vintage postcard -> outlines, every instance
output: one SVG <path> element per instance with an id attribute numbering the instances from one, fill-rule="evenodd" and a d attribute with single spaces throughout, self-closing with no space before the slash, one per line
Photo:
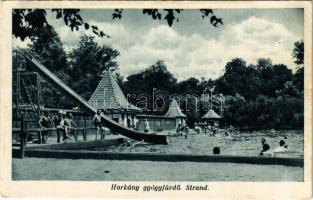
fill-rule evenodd
<path id="1" fill-rule="evenodd" d="M 139 198 L 256 199 L 312 199 L 312 4 L 308 1 L 235 1 L 231 2 L 215 1 L 124 1 L 2 1 L 1 6 L 1 37 L 0 154 L 0 195 L 12 197 L 72 197 Z"/>

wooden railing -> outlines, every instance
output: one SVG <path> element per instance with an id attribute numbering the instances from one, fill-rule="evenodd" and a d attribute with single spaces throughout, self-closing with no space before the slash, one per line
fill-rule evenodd
<path id="1" fill-rule="evenodd" d="M 42 132 L 47 131 L 57 131 L 57 129 L 55 128 L 27 128 L 27 123 L 31 123 L 38 122 L 35 120 L 26 120 L 23 113 L 21 113 L 20 117 L 16 119 L 16 121 L 20 121 L 20 127 L 18 128 L 12 128 L 12 134 L 18 134 L 20 150 L 19 157 L 22 158 L 24 157 L 24 154 L 26 146 L 27 139 L 30 133 L 37 133 L 39 145 L 43 143 L 42 138 Z M 97 128 L 93 127 L 87 127 L 87 122 L 88 121 L 84 120 L 84 127 L 77 127 L 79 128 L 73 127 L 69 127 L 69 130 L 77 131 L 83 131 L 82 136 L 83 134 L 83 141 L 87 141 L 87 131 L 90 130 L 94 130 Z M 77 139 L 77 137 L 78 133 L 76 133 L 75 139 Z"/>

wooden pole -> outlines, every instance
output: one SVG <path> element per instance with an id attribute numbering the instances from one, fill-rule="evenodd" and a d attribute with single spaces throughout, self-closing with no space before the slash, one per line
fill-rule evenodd
<path id="1" fill-rule="evenodd" d="M 83 136 L 83 140 L 86 141 L 87 141 L 87 122 L 85 114 L 84 116 L 84 125 Z"/>
<path id="2" fill-rule="evenodd" d="M 20 139 L 20 154 L 19 156 L 21 159 L 24 158 L 25 151 L 26 139 L 26 126 L 24 117 L 24 113 L 21 113 L 21 124 Z"/>
<path id="3" fill-rule="evenodd" d="M 38 121 L 39 121 L 41 112 L 40 107 L 40 95 L 41 97 L 40 90 L 40 81 L 38 73 L 35 73 L 36 79 L 36 83 L 37 95 L 36 93 L 37 97 L 37 113 Z M 42 144 L 43 140 L 42 142 L 42 133 L 40 130 L 38 133 L 38 138 L 39 144 Z"/>
<path id="4" fill-rule="evenodd" d="M 78 109 L 76 110 L 78 110 L 76 118 L 76 124 L 78 129 L 74 132 L 76 142 L 77 140 L 78 142 L 78 138 L 79 132 L 80 131 L 79 128 L 80 128 L 79 125 L 79 121 L 81 117 L 81 111 L 79 107 L 79 105 L 77 105 Z"/>
<path id="5" fill-rule="evenodd" d="M 42 144 L 43 143 L 42 138 L 42 132 L 40 131 L 38 131 L 38 138 L 39 144 Z"/>
<path id="6" fill-rule="evenodd" d="M 15 72 L 15 77 L 16 81 L 15 79 L 16 84 L 14 88 L 15 88 L 15 91 L 12 92 L 15 92 L 15 105 L 16 117 L 18 117 L 19 111 L 19 100 L 20 94 L 19 83 L 20 85 L 19 80 L 19 73 L 18 69 L 19 71 L 18 63 L 19 59 L 18 61 L 18 54 L 16 54 L 15 57 L 15 66 L 14 66 L 16 71 Z M 14 87 L 14 84 L 13 85 Z"/>

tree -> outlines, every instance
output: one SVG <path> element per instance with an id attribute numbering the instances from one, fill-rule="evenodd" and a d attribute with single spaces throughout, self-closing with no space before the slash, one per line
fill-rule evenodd
<path id="1" fill-rule="evenodd" d="M 302 66 L 304 63 L 304 43 L 302 39 L 301 41 L 299 41 L 295 42 L 293 51 L 293 55 L 294 61 L 298 66 Z"/>
<path id="2" fill-rule="evenodd" d="M 67 56 L 63 48 L 63 45 L 58 35 L 52 26 L 49 26 L 45 28 L 38 28 L 38 33 L 36 33 L 36 37 L 33 38 L 33 42 L 29 46 L 29 53 L 36 58 L 45 66 L 55 74 L 60 79 L 67 84 L 70 78 L 68 74 L 68 69 Z M 59 107 L 69 106 L 70 104 L 67 97 L 63 95 L 55 90 L 48 84 L 44 84 L 42 87 L 43 99 L 46 106 Z"/>
<path id="3" fill-rule="evenodd" d="M 274 97 L 277 91 L 283 88 L 286 81 L 291 81 L 293 77 L 292 72 L 286 65 L 281 64 L 273 65 L 270 59 L 259 58 L 256 65 L 252 65 L 247 67 L 245 76 L 246 78 L 246 89 L 241 93 L 245 98 L 250 99 L 255 99 L 256 96 L 261 94 L 270 97 Z"/>
<path id="4" fill-rule="evenodd" d="M 133 94 L 137 96 L 144 95 L 149 101 L 148 109 L 146 109 L 148 112 L 153 110 L 153 103 L 155 103 L 158 107 L 162 107 L 164 102 L 158 102 L 153 102 L 153 98 L 159 95 L 161 95 L 166 98 L 166 102 L 168 102 L 168 98 L 172 92 L 174 87 L 177 83 L 177 81 L 173 74 L 167 70 L 167 67 L 164 61 L 158 60 L 157 62 L 146 69 L 139 73 L 128 76 L 125 81 L 123 85 L 124 91 L 127 94 Z M 133 104 L 137 104 L 138 99 L 134 98 L 129 99 Z M 157 110 L 154 114 L 158 113 Z M 163 111 L 158 111 L 161 112 Z"/>
<path id="5" fill-rule="evenodd" d="M 239 112 L 241 108 L 245 105 L 246 101 L 244 97 L 237 93 L 238 94 L 233 95 L 229 95 L 225 96 L 225 106 L 224 119 L 224 123 L 228 124 L 232 124 L 234 126 L 238 126 L 242 127 L 244 125 L 240 124 L 240 122 L 239 117 L 243 117 L 243 115 Z"/>
<path id="6" fill-rule="evenodd" d="M 50 26 L 47 21 L 46 16 L 46 9 L 13 9 L 12 16 L 13 27 L 12 32 L 15 37 L 19 38 L 23 41 L 25 38 L 29 38 L 33 41 L 35 39 L 42 29 L 51 27 Z M 70 27 L 72 31 L 77 31 L 83 26 L 86 30 L 90 29 L 92 32 L 100 37 L 110 37 L 104 33 L 96 26 L 85 23 L 80 15 L 80 9 L 52 9 L 52 12 L 56 12 L 56 19 L 63 19 L 66 26 Z"/>
<path id="7" fill-rule="evenodd" d="M 297 86 L 298 90 L 303 92 L 304 88 L 304 67 L 300 67 L 296 72 L 294 75 L 294 84 Z"/>
<path id="8" fill-rule="evenodd" d="M 222 93 L 226 95 L 234 95 L 237 93 L 241 94 L 245 93 L 245 92 L 247 85 L 247 79 L 246 75 L 247 73 L 247 69 L 246 62 L 242 59 L 240 58 L 236 58 L 226 64 L 225 68 L 225 72 L 223 76 L 216 80 L 216 87 L 215 91 L 219 93 Z"/>
<path id="9" fill-rule="evenodd" d="M 298 66 L 299 67 L 296 72 L 294 82 L 296 86 L 297 86 L 300 91 L 304 89 L 304 43 L 302 40 L 300 41 L 295 42 L 293 51 L 293 55 L 294 61 Z"/>
<path id="10" fill-rule="evenodd" d="M 26 38 L 30 38 L 32 41 L 39 29 L 45 28 L 50 26 L 47 21 L 46 16 L 46 9 L 14 9 L 12 14 L 13 28 L 12 32 L 15 37 L 23 40 Z M 66 26 L 70 27 L 72 31 L 77 31 L 82 27 L 93 32 L 96 36 L 103 38 L 110 38 L 110 36 L 105 33 L 96 26 L 95 25 L 91 25 L 84 21 L 80 14 L 80 9 L 51 9 L 56 15 L 56 19 L 63 20 Z M 179 22 L 179 18 L 177 15 L 184 11 L 182 9 L 143 9 L 142 13 L 151 16 L 153 20 L 166 20 L 169 26 L 173 26 L 172 25 L 174 21 Z M 214 15 L 212 9 L 199 9 L 202 18 L 209 18 L 209 23 L 216 27 L 223 24 L 222 18 L 219 18 Z M 123 9 L 114 9 L 112 15 L 112 19 L 121 19 L 122 17 Z"/>
<path id="11" fill-rule="evenodd" d="M 285 83 L 293 80 L 293 77 L 292 70 L 287 67 L 286 65 L 282 64 L 276 64 L 278 65 L 273 65 L 272 70 L 272 79 L 268 81 L 268 86 L 271 96 L 275 96 L 276 91 L 281 89 L 284 88 Z"/>
<path id="12" fill-rule="evenodd" d="M 138 74 L 130 75 L 132 76 L 127 77 L 127 80 L 124 85 L 131 90 L 135 90 L 137 89 L 143 92 L 147 93 L 151 93 L 154 88 L 156 89 L 167 93 L 176 85 L 177 81 L 173 74 L 167 70 L 167 67 L 164 61 L 158 60 L 157 62 Z"/>
<path id="13" fill-rule="evenodd" d="M 274 97 L 277 91 L 282 89 L 284 88 L 284 84 L 289 81 L 292 81 L 293 77 L 292 72 L 286 65 L 280 64 L 276 65 L 272 65 L 270 61 L 267 62 L 267 67 L 262 68 L 258 68 L 261 70 L 259 71 L 262 84 L 261 83 L 260 88 L 261 94 L 271 97 Z"/>
<path id="14" fill-rule="evenodd" d="M 180 82 L 175 86 L 174 91 L 179 94 L 195 94 L 199 96 L 204 92 L 201 89 L 199 84 L 200 84 L 199 80 L 193 77 L 192 77 L 188 79 Z"/>
<path id="15" fill-rule="evenodd" d="M 98 83 L 101 79 L 101 74 L 106 70 L 117 70 L 118 66 L 116 59 L 119 54 L 120 53 L 116 50 L 106 46 L 100 46 L 94 41 L 94 37 L 84 35 L 81 37 L 77 48 L 72 51 L 69 56 L 71 61 L 70 62 L 71 67 L 70 72 L 71 82 L 68 83 L 72 88 L 76 92 L 86 99 L 89 99 L 94 90 L 95 90 Z"/>
<path id="16" fill-rule="evenodd" d="M 246 66 L 244 60 L 237 58 L 226 64 L 225 73 L 215 81 L 216 87 L 215 92 L 225 94 L 225 110 L 223 120 L 225 124 L 230 124 L 234 126 L 251 128 L 256 129 L 273 128 L 277 129 L 288 128 L 303 128 L 303 104 L 303 88 L 299 89 L 303 80 L 303 67 L 299 69 L 294 75 L 286 65 L 280 64 L 273 65 L 270 59 L 259 59 L 256 65 Z"/>
<path id="17" fill-rule="evenodd" d="M 55 31 L 53 27 L 49 26 L 50 27 L 40 29 L 36 35 L 36 36 L 33 41 L 29 46 L 32 55 L 36 58 L 44 65 L 50 70 L 54 73 L 63 72 L 67 70 L 68 63 L 67 62 L 67 56 L 63 48 L 63 45 L 58 35 Z M 63 77 L 60 76 L 59 78 L 66 82 L 67 80 Z"/>

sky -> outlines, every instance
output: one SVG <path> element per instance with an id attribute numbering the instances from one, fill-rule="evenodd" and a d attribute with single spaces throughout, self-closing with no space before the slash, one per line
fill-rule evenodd
<path id="1" fill-rule="evenodd" d="M 105 45 L 118 50 L 121 54 L 117 59 L 119 66 L 119 72 L 125 77 L 138 72 L 152 65 L 158 60 L 164 60 L 168 69 L 179 80 L 184 80 L 190 77 L 215 79 L 222 75 L 226 63 L 237 57 L 244 59 L 249 64 L 255 64 L 259 58 L 270 58 L 274 64 L 286 64 L 291 70 L 296 67 L 292 59 L 292 53 L 295 42 L 304 38 L 303 27 L 304 22 L 303 9 L 292 8 L 288 9 L 213 9 L 215 16 L 223 18 L 224 25 L 216 28 L 209 23 L 209 19 L 202 19 L 200 10 L 185 9 L 179 16 L 179 23 L 175 22 L 170 28 L 165 20 L 160 21 L 154 20 L 149 16 L 142 14 L 142 10 L 134 9 L 124 10 L 122 20 L 112 20 L 112 9 L 89 9 L 81 10 L 81 16 L 87 23 L 96 25 L 111 37 L 110 39 L 96 38 L 96 42 L 100 45 Z M 48 21 L 55 29 L 64 45 L 67 52 L 76 47 L 81 35 L 94 35 L 82 29 L 76 32 L 72 32 L 69 27 L 65 26 L 63 20 L 55 20 L 55 13 L 48 12 L 47 17 Z M 15 40 L 12 45 L 25 46 L 26 42 Z"/>

